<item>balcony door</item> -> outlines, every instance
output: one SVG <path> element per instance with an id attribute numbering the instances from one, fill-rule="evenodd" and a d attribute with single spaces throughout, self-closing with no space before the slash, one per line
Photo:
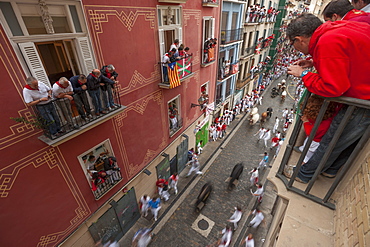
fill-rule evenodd
<path id="1" fill-rule="evenodd" d="M 61 40 L 59 41 L 54 41 L 35 43 L 35 45 L 40 56 L 41 61 L 44 66 L 45 70 L 51 84 L 52 85 L 57 81 L 63 76 L 69 79 L 71 77 L 75 75 L 80 74 L 80 70 L 76 60 L 76 56 L 73 45 L 71 40 Z"/>

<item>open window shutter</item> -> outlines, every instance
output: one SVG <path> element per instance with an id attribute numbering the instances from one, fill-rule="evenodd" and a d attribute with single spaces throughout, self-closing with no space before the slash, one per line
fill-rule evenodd
<path id="1" fill-rule="evenodd" d="M 215 38 L 214 34 L 215 26 L 215 18 L 210 18 L 210 30 L 211 28 L 210 32 L 211 38 Z"/>
<path id="2" fill-rule="evenodd" d="M 32 76 L 36 78 L 38 81 L 42 82 L 48 86 L 51 87 L 48 77 L 48 76 L 45 70 L 40 57 L 36 48 L 36 47 L 33 42 L 27 42 L 25 43 L 18 43 L 18 45 L 22 53 L 25 60 L 30 71 Z"/>
<path id="3" fill-rule="evenodd" d="M 206 20 L 207 19 L 203 18 L 203 29 L 202 40 L 203 42 L 207 39 L 206 34 Z"/>
<path id="4" fill-rule="evenodd" d="M 177 28 L 176 29 L 176 33 L 177 31 L 176 35 L 175 40 L 176 38 L 179 39 L 179 44 L 182 44 L 182 29 L 183 28 L 179 27 Z"/>
<path id="5" fill-rule="evenodd" d="M 90 43 L 87 37 L 83 37 L 81 38 L 77 38 L 76 40 L 77 45 L 76 46 L 80 56 L 80 58 L 82 61 L 81 66 L 83 67 L 81 68 L 82 72 L 86 75 L 89 74 L 92 70 L 96 68 L 95 66 L 93 54 L 90 44 Z"/>
<path id="6" fill-rule="evenodd" d="M 165 53 L 166 50 L 165 49 L 164 33 L 164 30 L 162 29 L 157 30 L 159 31 L 159 43 L 160 55 L 161 59 L 162 57 Z"/>

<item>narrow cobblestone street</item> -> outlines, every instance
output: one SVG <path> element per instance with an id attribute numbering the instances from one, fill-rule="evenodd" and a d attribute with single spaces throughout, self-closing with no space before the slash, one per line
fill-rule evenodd
<path id="1" fill-rule="evenodd" d="M 184 247 L 206 246 L 216 242 L 221 237 L 220 232 L 226 225 L 227 221 L 233 213 L 236 206 L 241 206 L 243 210 L 243 216 L 236 231 L 234 232 L 231 246 L 238 246 L 248 233 L 254 233 L 255 246 L 262 246 L 272 218 L 271 211 L 276 197 L 271 184 L 264 184 L 269 167 L 259 172 L 260 180 L 264 185 L 265 191 L 264 199 L 259 207 L 265 216 L 266 225 L 261 224 L 257 229 L 249 229 L 248 224 L 251 219 L 248 214 L 256 205 L 256 199 L 251 194 L 250 189 L 255 190 L 255 185 L 251 189 L 249 180 L 250 176 L 249 172 L 253 167 L 257 167 L 265 151 L 269 153 L 269 165 L 272 165 L 275 149 L 270 149 L 271 142 L 267 143 L 269 148 L 265 148 L 262 140 L 258 142 L 255 134 L 259 128 L 259 123 L 251 127 L 245 114 L 240 114 L 230 127 L 226 139 L 208 143 L 204 148 L 204 153 L 200 155 L 200 161 L 203 168 L 203 176 L 196 175 L 186 178 L 187 168 L 180 174 L 180 191 L 190 180 L 194 180 L 187 185 L 184 191 L 178 195 L 174 202 L 174 194 L 170 201 L 165 203 L 161 211 L 159 220 L 152 226 L 155 237 L 149 246 L 153 247 L 157 246 Z M 294 102 L 293 97 L 295 90 L 295 85 L 288 85 L 288 98 L 282 103 L 279 96 L 274 98 L 270 97 L 272 87 L 277 85 L 277 80 L 264 93 L 262 105 L 258 106 L 260 113 L 264 112 L 268 107 L 272 107 L 274 111 L 272 116 L 263 127 L 273 129 L 275 116 L 281 118 L 283 108 L 291 109 Z M 205 206 L 199 214 L 195 212 L 194 202 L 202 187 L 206 182 L 212 182 L 213 190 Z M 245 162 L 243 173 L 236 188 L 231 191 L 228 190 L 226 180 L 229 176 L 234 166 L 240 162 Z M 122 246 L 129 246 L 129 238 L 139 226 L 135 226 L 121 241 Z M 150 227 L 150 223 L 154 222 L 141 218 L 137 224 L 141 227 Z M 282 131 L 283 124 L 281 120 L 279 130 Z M 205 160 L 208 154 L 209 159 Z"/>

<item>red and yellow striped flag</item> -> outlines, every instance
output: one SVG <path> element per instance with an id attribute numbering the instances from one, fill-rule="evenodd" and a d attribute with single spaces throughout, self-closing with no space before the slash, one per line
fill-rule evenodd
<path id="1" fill-rule="evenodd" d="M 174 88 L 180 85 L 181 85 L 180 80 L 178 73 L 178 70 L 176 62 L 175 62 L 168 64 L 168 75 L 170 86 L 170 88 Z"/>

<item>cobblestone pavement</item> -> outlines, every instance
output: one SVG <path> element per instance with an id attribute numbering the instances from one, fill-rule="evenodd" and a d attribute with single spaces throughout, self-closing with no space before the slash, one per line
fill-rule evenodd
<path id="1" fill-rule="evenodd" d="M 167 210 L 162 208 L 161 218 L 153 225 L 155 236 L 150 246 L 188 247 L 206 246 L 216 242 L 221 237 L 220 232 L 225 226 L 228 220 L 234 211 L 234 207 L 238 205 L 243 208 L 243 217 L 233 235 L 232 246 L 239 246 L 241 242 L 249 232 L 254 234 L 255 246 L 262 246 L 272 219 L 271 212 L 276 197 L 271 184 L 265 184 L 265 197 L 259 206 L 265 216 L 267 224 L 261 225 L 256 229 L 249 229 L 247 225 L 251 219 L 247 214 L 257 205 L 256 200 L 250 193 L 249 172 L 253 167 L 257 167 L 265 151 L 269 153 L 271 165 L 275 149 L 265 148 L 262 140 L 257 142 L 257 136 L 253 136 L 259 130 L 259 125 L 250 126 L 245 115 L 241 113 L 228 129 L 229 133 L 225 141 L 210 142 L 204 148 L 204 153 L 200 155 L 200 161 L 203 166 L 203 176 L 195 175 L 185 179 L 188 167 L 180 175 L 180 190 L 186 187 L 177 197 L 174 201 L 169 201 Z M 265 124 L 265 128 L 273 128 L 275 116 L 281 117 L 283 108 L 292 108 L 293 100 L 290 96 L 281 104 L 280 97 L 270 98 L 271 88 L 277 84 L 276 80 L 264 94 L 263 105 L 258 107 L 261 114 L 270 106 L 274 109 L 273 116 Z M 207 182 L 212 182 L 213 190 L 205 206 L 200 213 L 195 213 L 194 201 L 203 185 Z M 227 185 L 225 181 L 229 176 L 235 164 L 243 161 L 245 165 L 243 173 L 236 188 L 231 191 L 227 190 Z M 139 227 L 150 227 L 150 221 L 140 219 L 132 231 Z M 260 172 L 260 181 L 265 182 L 269 167 Z M 121 246 L 127 246 L 130 234 L 120 241 Z M 295 86 L 288 85 L 289 94 L 294 95 Z M 282 121 L 279 129 L 282 130 Z M 251 187 L 254 192 L 256 187 Z"/>

